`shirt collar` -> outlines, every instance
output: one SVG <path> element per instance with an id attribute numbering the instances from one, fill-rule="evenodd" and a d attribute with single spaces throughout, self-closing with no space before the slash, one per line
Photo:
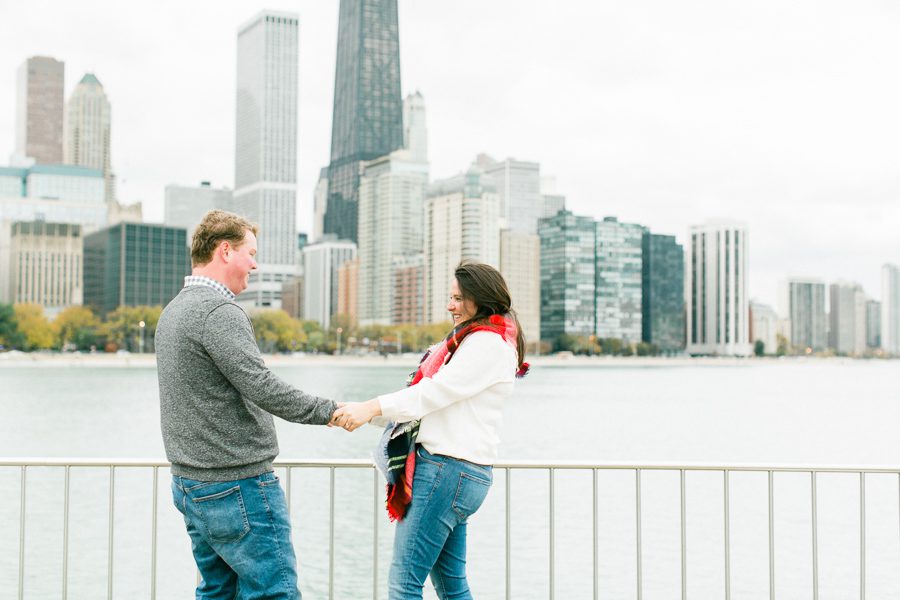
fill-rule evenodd
<path id="1" fill-rule="evenodd" d="M 203 286 L 212 288 L 218 291 L 230 301 L 234 301 L 236 296 L 225 285 L 220 282 L 205 276 L 199 275 L 189 275 L 185 277 L 184 283 L 184 287 Z"/>

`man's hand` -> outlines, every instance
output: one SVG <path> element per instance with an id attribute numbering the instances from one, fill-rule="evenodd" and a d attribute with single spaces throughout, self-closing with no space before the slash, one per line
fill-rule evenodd
<path id="1" fill-rule="evenodd" d="M 337 409 L 335 411 L 332 416 L 331 420 L 327 423 L 327 427 L 331 427 L 335 426 L 335 416 L 342 407 L 346 405 L 346 403 L 342 402 L 336 402 Z"/>
<path id="2" fill-rule="evenodd" d="M 376 398 L 360 403 L 355 403 L 343 404 L 334 412 L 331 423 L 333 425 L 342 427 L 348 431 L 353 431 L 364 424 L 369 422 L 373 417 L 381 415 L 381 409 L 380 402 Z"/>

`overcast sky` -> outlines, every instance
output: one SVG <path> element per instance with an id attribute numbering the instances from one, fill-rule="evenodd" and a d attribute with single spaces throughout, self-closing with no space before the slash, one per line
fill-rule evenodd
<path id="1" fill-rule="evenodd" d="M 592 2 L 520 0 L 399 0 L 403 95 L 419 89 L 426 100 L 432 180 L 462 172 L 479 152 L 540 162 L 543 175 L 553 176 L 571 211 L 600 218 L 611 215 L 686 240 L 688 225 L 718 218 L 742 219 L 750 226 L 750 296 L 775 304 L 778 281 L 789 274 L 859 281 L 871 296 L 880 298 L 880 265 L 900 259 L 900 3 L 893 1 L 620 0 Z M 66 62 L 66 97 L 85 72 L 93 72 L 103 84 L 112 104 L 112 161 L 122 202 L 142 201 L 147 221 L 162 221 L 164 186 L 170 183 L 233 186 L 236 29 L 263 8 L 296 11 L 300 18 L 298 229 L 311 230 L 313 191 L 320 168 L 328 163 L 339 0 L 154 1 L 0 0 L 0 165 L 14 149 L 15 71 L 28 56 L 49 55 Z"/>

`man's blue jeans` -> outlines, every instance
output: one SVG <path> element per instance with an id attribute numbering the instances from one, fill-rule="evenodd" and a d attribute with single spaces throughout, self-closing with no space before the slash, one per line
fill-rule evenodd
<path id="1" fill-rule="evenodd" d="M 203 482 L 173 476 L 172 488 L 174 504 L 183 515 L 192 544 L 192 551 L 202 579 L 196 591 L 196 600 L 254 600 L 264 598 L 268 600 L 298 600 L 302 597 L 297 586 L 296 559 L 291 539 L 291 530 L 284 493 L 273 471 L 258 476 L 235 481 L 217 482 Z"/>
<path id="2" fill-rule="evenodd" d="M 443 600 L 463 600 L 472 598 L 466 577 L 466 540 L 467 518 L 476 512 L 486 497 L 492 482 L 492 468 L 440 455 L 432 455 L 418 445 L 412 500 L 405 517 L 397 524 L 394 543 L 394 553 L 389 578 L 389 600 L 422 599 L 424 582 L 429 573 L 438 596 Z"/>

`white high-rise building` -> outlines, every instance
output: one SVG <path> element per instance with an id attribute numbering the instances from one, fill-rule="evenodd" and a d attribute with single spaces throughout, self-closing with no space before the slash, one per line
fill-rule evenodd
<path id="1" fill-rule="evenodd" d="M 188 245 L 192 242 L 193 231 L 207 212 L 214 209 L 231 210 L 232 192 L 229 188 L 217 188 L 211 187 L 210 182 L 203 181 L 197 186 L 166 185 L 165 192 L 164 224 L 186 229 Z"/>
<path id="2" fill-rule="evenodd" d="M 298 15 L 286 12 L 262 11 L 239 28 L 237 46 L 236 148 L 235 183 L 232 206 L 234 211 L 259 224 L 258 255 L 259 269 L 251 275 L 248 287 L 238 298 L 240 305 L 261 307 L 280 307 L 283 283 L 297 274 L 296 255 L 297 224 L 296 213 L 298 90 Z"/>
<path id="3" fill-rule="evenodd" d="M 829 346 L 840 354 L 862 354 L 866 348 L 866 296 L 861 286 L 857 283 L 837 282 L 829 286 L 830 303 L 829 310 Z"/>
<path id="4" fill-rule="evenodd" d="M 885 264 L 882 268 L 881 324 L 881 346 L 887 353 L 900 356 L 900 267 L 892 264 Z"/>
<path id="5" fill-rule="evenodd" d="M 512 301 L 512 306 L 516 313 L 527 343 L 530 348 L 540 340 L 540 235 L 516 232 L 508 230 L 500 230 L 500 271 L 507 283 Z"/>
<path id="6" fill-rule="evenodd" d="M 33 221 L 12 223 L 10 232 L 11 240 L 10 259 L 7 264 L 9 277 L 10 303 L 37 303 L 54 312 L 71 305 L 83 303 L 83 250 L 82 227 L 77 224 Z"/>
<path id="7" fill-rule="evenodd" d="M 687 312 L 687 353 L 695 355 L 721 355 L 746 356 L 751 353 L 748 316 L 749 310 L 747 292 L 747 227 L 741 223 L 712 221 L 690 228 L 685 283 L 685 300 Z"/>
<path id="8" fill-rule="evenodd" d="M 92 74 L 87 72 L 83 77 L 70 96 L 66 110 L 64 144 L 64 163 L 98 169 L 103 172 L 105 183 L 105 195 L 108 202 L 115 199 L 115 180 L 111 167 L 110 143 L 111 139 L 111 107 L 101 82 Z"/>
<path id="9" fill-rule="evenodd" d="M 538 219 L 545 217 L 545 202 L 541 190 L 540 164 L 535 162 L 521 161 L 510 158 L 497 162 L 485 155 L 479 155 L 477 164 L 484 169 L 485 174 L 493 178 L 499 202 L 499 213 L 501 221 L 501 227 L 523 233 L 538 234 Z"/>
<path id="10" fill-rule="evenodd" d="M 499 268 L 499 201 L 492 181 L 477 165 L 473 165 L 467 173 L 436 182 L 429 187 L 425 210 L 424 243 L 425 265 L 425 322 L 432 323 L 447 321 L 449 317 L 446 308 L 455 269 L 462 260 L 470 259 Z"/>
<path id="11" fill-rule="evenodd" d="M 304 282 L 303 319 L 319 322 L 326 330 L 330 324 L 331 317 L 338 312 L 338 294 L 339 282 L 338 271 L 344 263 L 357 257 L 357 245 L 350 241 L 333 239 L 333 236 L 326 236 L 323 241 L 303 247 L 304 266 Z"/>
<path id="12" fill-rule="evenodd" d="M 426 112 L 424 99 L 420 92 L 416 91 L 405 98 L 403 104 L 403 120 L 404 146 L 410 153 L 410 159 L 415 162 L 424 163 L 428 162 L 427 145 Z"/>
<path id="13" fill-rule="evenodd" d="M 423 241 L 423 210 L 428 181 L 428 164 L 414 159 L 411 150 L 404 149 L 362 164 L 360 182 L 358 208 L 358 250 L 359 254 L 358 295 L 358 316 L 360 325 L 389 324 L 393 321 L 394 291 L 393 263 L 397 258 L 421 253 Z"/>

